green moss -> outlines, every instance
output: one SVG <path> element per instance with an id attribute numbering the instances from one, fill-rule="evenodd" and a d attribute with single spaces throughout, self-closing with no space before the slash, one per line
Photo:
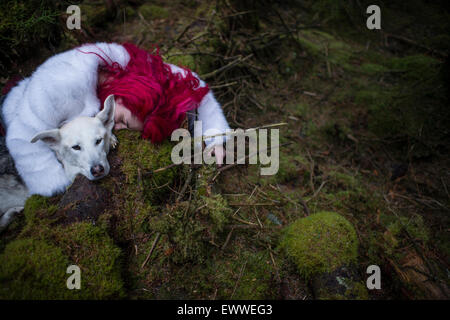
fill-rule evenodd
<path id="1" fill-rule="evenodd" d="M 226 202 L 221 195 L 212 195 L 211 197 L 201 196 L 192 203 L 186 202 L 181 202 L 173 206 L 168 207 L 164 210 L 163 215 L 157 215 L 150 217 L 147 229 L 159 232 L 167 236 L 174 249 L 173 254 L 170 255 L 170 260 L 175 263 L 183 263 L 190 262 L 201 263 L 205 261 L 211 251 L 211 241 L 222 236 L 222 232 L 224 227 L 229 220 L 232 210 L 228 207 Z"/>
<path id="2" fill-rule="evenodd" d="M 359 182 L 357 179 L 357 177 L 337 171 L 331 171 L 327 173 L 331 181 L 337 185 L 339 187 L 343 189 L 353 189 L 358 187 L 359 186 Z"/>
<path id="3" fill-rule="evenodd" d="M 238 247 L 230 254 L 223 255 L 218 252 L 212 252 L 202 264 L 187 264 L 171 265 L 169 278 L 162 270 L 166 268 L 161 259 L 153 259 L 150 268 L 152 268 L 152 274 L 150 278 L 160 284 L 156 295 L 146 294 L 146 298 L 159 299 L 241 299 L 249 300 L 266 299 L 276 299 L 278 295 L 278 288 L 273 282 L 274 274 L 273 265 L 267 251 L 254 251 L 249 248 L 243 249 Z"/>
<path id="4" fill-rule="evenodd" d="M 168 52 L 169 59 L 164 59 L 169 63 L 179 66 L 188 68 L 195 71 L 196 69 L 196 65 L 194 57 L 191 55 L 183 54 L 177 50 L 173 49 Z"/>
<path id="5" fill-rule="evenodd" d="M 43 223 L 47 222 L 46 218 L 50 216 L 57 210 L 57 206 L 54 202 L 54 199 L 49 198 L 38 195 L 34 195 L 29 197 L 26 202 L 24 208 L 24 213 L 26 221 L 26 226 L 25 230 L 32 229 L 35 224 Z"/>
<path id="6" fill-rule="evenodd" d="M 149 232 L 153 231 L 158 232 L 167 237 L 171 245 L 173 252 L 169 258 L 172 263 L 184 263 L 188 262 L 203 263 L 207 258 L 211 251 L 213 242 L 223 236 L 224 228 L 228 221 L 233 211 L 228 207 L 227 201 L 219 194 L 215 194 L 211 188 L 209 181 L 216 172 L 213 166 L 203 166 L 195 172 L 196 186 L 197 191 L 192 194 L 189 201 L 180 201 L 173 204 L 167 204 L 158 211 L 154 210 L 148 217 L 144 228 Z"/>
<path id="7" fill-rule="evenodd" d="M 109 16 L 110 18 L 110 13 L 108 12 L 107 7 L 103 4 L 99 4 L 87 3 L 80 5 L 82 24 L 84 23 L 91 26 L 98 26 L 96 27 L 104 26 L 108 21 Z"/>
<path id="8" fill-rule="evenodd" d="M 205 206 L 200 212 L 203 216 L 207 216 L 211 221 L 211 229 L 213 233 L 218 233 L 223 231 L 224 227 L 229 221 L 229 217 L 232 213 L 230 207 L 229 208 L 227 202 L 221 194 L 217 194 L 210 197 L 200 196 L 200 203 Z"/>
<path id="9" fill-rule="evenodd" d="M 166 141 L 159 145 L 152 144 L 148 141 L 141 138 L 139 132 L 122 130 L 117 135 L 120 142 L 118 150 L 118 155 L 123 161 L 121 170 L 125 174 L 126 182 L 133 187 L 130 191 L 137 192 L 137 188 L 143 188 L 146 199 L 151 202 L 163 199 L 168 190 L 160 186 L 170 185 L 176 176 L 177 168 L 172 168 L 156 173 L 151 172 L 155 170 L 172 164 L 171 158 L 172 144 Z"/>
<path id="10" fill-rule="evenodd" d="M 70 264 L 67 256 L 63 254 L 61 249 L 43 241 L 28 238 L 26 239 L 21 239 L 10 242 L 0 256 L 0 281 L 2 284 L 0 287 L 0 299 L 58 299 L 67 298 L 70 292 L 66 286 L 67 275 L 66 270 Z"/>
<path id="11" fill-rule="evenodd" d="M 72 262 L 80 267 L 82 276 L 82 289 L 75 291 L 77 297 L 85 299 L 94 299 L 117 298 L 123 296 L 123 283 L 121 277 L 121 250 L 116 246 L 106 232 L 98 227 L 86 222 L 72 224 L 67 227 L 59 227 L 52 236 L 59 247 L 63 249 L 69 256 Z"/>
<path id="12" fill-rule="evenodd" d="M 36 211 L 43 209 L 46 209 L 48 205 L 48 198 L 41 196 L 38 195 L 34 195 L 27 199 L 27 200 L 24 207 L 24 213 L 27 220 L 33 220 L 35 215 Z"/>
<path id="13" fill-rule="evenodd" d="M 33 238 L 20 238 L 9 243 L 0 257 L 1 264 L 0 269 L 0 281 L 7 284 L 5 291 L 0 291 L 1 296 L 10 298 L 27 299 L 94 299 L 117 298 L 123 296 L 123 283 L 121 277 L 121 250 L 114 245 L 111 238 L 101 229 L 88 223 L 82 222 L 65 227 L 61 226 L 49 228 L 44 225 L 34 226 L 35 233 L 28 232 Z M 79 266 L 81 270 L 81 290 L 67 290 L 66 281 L 69 276 L 66 272 L 67 267 L 73 264 Z"/>
<path id="14" fill-rule="evenodd" d="M 352 299 L 359 300 L 367 300 L 370 298 L 369 297 L 366 285 L 360 282 L 357 282 L 352 284 L 351 288 L 347 290 L 345 295 L 350 298 Z"/>
<path id="15" fill-rule="evenodd" d="M 384 59 L 378 59 L 377 64 L 367 63 L 362 65 L 361 70 L 367 74 L 372 76 L 384 71 L 384 82 L 368 80 L 366 85 L 359 87 L 354 93 L 354 102 L 367 110 L 369 130 L 385 140 L 396 136 L 398 143 L 394 146 L 399 152 L 417 157 L 429 156 L 439 148 L 444 145 L 445 137 L 448 133 L 448 127 L 445 123 L 450 116 L 446 101 L 445 82 L 442 63 L 435 59 L 424 55 L 412 55 L 401 57 L 384 57 Z"/>
<path id="16" fill-rule="evenodd" d="M 297 265 L 299 273 L 304 277 L 308 278 L 314 274 L 330 272 L 342 265 L 349 264 L 356 261 L 358 244 L 356 233 L 352 225 L 345 218 L 334 212 L 321 212 L 307 217 L 299 219 L 286 228 L 280 242 L 280 246 L 293 261 Z"/>
<path id="17" fill-rule="evenodd" d="M 260 183 L 266 185 L 277 183 L 285 184 L 288 183 L 292 183 L 296 184 L 301 183 L 302 179 L 301 174 L 301 168 L 309 167 L 307 161 L 302 154 L 298 154 L 292 153 L 287 150 L 280 150 L 279 157 L 279 165 L 277 173 L 273 175 L 261 176 L 261 168 L 270 166 L 268 165 L 250 165 L 248 171 L 249 169 L 249 180 L 254 183 Z"/>
<path id="18" fill-rule="evenodd" d="M 218 281 L 223 290 L 221 298 L 243 300 L 257 300 L 274 298 L 276 294 L 271 282 L 273 275 L 272 265 L 268 252 L 259 252 L 243 251 L 228 263 L 221 267 L 221 271 L 218 275 Z"/>
<path id="19" fill-rule="evenodd" d="M 144 18 L 148 20 L 155 19 L 163 19 L 168 18 L 169 14 L 168 10 L 162 7 L 152 4 L 143 4 L 143 5 L 139 7 L 138 11 L 141 13 Z"/>
<path id="20" fill-rule="evenodd" d="M 436 67 L 438 67 L 440 63 L 439 61 L 435 59 L 428 56 L 422 55 L 410 55 L 412 56 L 398 57 L 394 57 L 386 61 L 386 66 L 392 70 L 399 72 L 401 71 L 406 73 L 402 76 L 410 78 L 410 80 L 415 81 L 431 76 L 436 73 Z"/>
<path id="21" fill-rule="evenodd" d="M 351 64 L 351 60 L 354 55 L 356 45 L 352 46 L 328 33 L 316 30 L 302 30 L 298 35 L 298 40 L 300 44 L 309 54 L 311 56 L 319 61 L 327 61 L 332 64 L 337 65 L 348 71 L 354 71 L 357 69 Z"/>
<path id="22" fill-rule="evenodd" d="M 389 69 L 384 66 L 378 64 L 370 63 L 365 63 L 361 65 L 360 70 L 365 73 L 371 75 L 372 75 L 388 71 Z"/>
<path id="23" fill-rule="evenodd" d="M 51 218 L 57 207 L 54 203 L 58 198 L 47 198 L 35 195 L 28 199 L 25 206 L 25 215 L 26 225 L 16 240 L 8 244 L 2 258 L 8 260 L 9 265 L 5 265 L 5 269 L 1 272 L 3 279 L 8 285 L 10 296 L 25 299 L 99 299 L 119 297 L 123 295 L 121 275 L 121 250 L 114 245 L 112 240 L 103 229 L 86 222 L 78 223 L 67 226 L 54 226 Z M 81 270 L 82 290 L 68 290 L 65 283 L 69 275 L 65 274 L 67 267 L 72 264 L 79 266 Z M 25 260 L 28 268 L 24 271 L 20 271 Z M 48 268 L 46 264 L 52 264 Z"/>
<path id="24" fill-rule="evenodd" d="M 388 233 L 394 237 L 400 236 L 402 232 L 407 232 L 410 236 L 416 240 L 419 240 L 426 244 L 428 243 L 430 236 L 428 228 L 425 225 L 422 216 L 418 215 L 414 215 L 416 216 L 408 217 L 404 216 L 400 217 L 393 222 L 387 225 L 387 229 Z"/>
<path id="25" fill-rule="evenodd" d="M 136 16 L 136 10 L 129 6 L 128 6 L 123 9 L 125 17 L 128 18 L 132 18 Z"/>

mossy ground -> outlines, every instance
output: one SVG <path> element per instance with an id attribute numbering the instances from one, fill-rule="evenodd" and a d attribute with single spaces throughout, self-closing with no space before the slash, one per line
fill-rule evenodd
<path id="1" fill-rule="evenodd" d="M 119 148 L 111 154 L 119 160 L 109 177 L 99 183 L 113 193 L 110 209 L 103 213 L 95 224 L 83 222 L 67 226 L 57 225 L 54 214 L 58 209 L 58 198 L 33 197 L 28 200 L 25 211 L 3 237 L 0 246 L 0 278 L 12 290 L 0 291 L 2 297 L 31 298 L 154 298 L 218 299 L 313 298 L 303 277 L 333 269 L 334 254 L 345 247 L 335 248 L 346 233 L 354 244 L 359 241 L 357 272 L 364 275 L 368 265 L 379 264 L 383 274 L 383 290 L 366 292 L 358 282 L 342 295 L 323 293 L 322 298 L 363 298 L 380 299 L 428 297 L 443 298 L 447 276 L 444 260 L 448 259 L 448 234 L 442 226 L 448 225 L 448 160 L 443 156 L 448 148 L 448 112 L 442 79 L 446 76 L 442 56 L 423 49 L 393 41 L 387 46 L 380 39 L 380 33 L 363 30 L 352 14 L 359 8 L 324 0 L 316 2 L 303 1 L 304 11 L 293 4 L 277 5 L 237 15 L 233 6 L 246 12 L 237 1 L 217 2 L 190 1 L 154 2 L 149 6 L 121 0 L 114 13 L 97 4 L 85 0 L 84 33 L 66 33 L 57 52 L 88 41 L 132 42 L 149 50 L 155 42 L 169 62 L 189 67 L 207 79 L 232 126 L 246 128 L 277 122 L 288 122 L 280 131 L 280 152 L 280 167 L 277 175 L 262 178 L 259 165 L 236 166 L 219 174 L 213 166 L 194 167 L 180 166 L 156 173 L 152 171 L 169 165 L 172 142 L 156 146 L 140 139 L 138 133 L 119 131 Z M 437 37 L 424 37 L 430 29 L 441 33 L 445 20 L 430 3 L 419 11 L 438 18 L 421 30 L 410 21 L 430 19 L 403 6 L 386 4 L 386 18 L 399 12 L 398 25 L 385 18 L 392 33 L 405 31 L 405 35 L 442 51 L 446 44 Z M 283 238 L 282 227 L 307 224 L 315 237 L 328 225 L 315 222 L 325 211 L 344 219 L 343 233 L 337 233 L 334 225 L 317 243 L 333 242 L 329 247 L 313 247 L 316 256 L 301 255 L 305 246 L 316 243 L 306 237 L 290 257 L 277 248 Z M 78 293 L 65 290 L 66 264 L 79 264 L 87 285 Z M 407 175 L 391 180 L 396 166 L 407 163 Z M 247 60 L 213 75 L 208 74 L 228 65 L 237 58 L 250 56 Z M 314 27 L 286 33 L 286 25 L 295 30 L 299 21 Z M 354 261 L 356 248 L 350 245 L 342 257 Z M 292 266 L 292 256 L 303 258 L 301 270 Z M 44 57 L 39 57 L 20 73 L 31 71 Z M 52 269 L 58 276 L 49 278 Z M 412 1 L 414 7 L 423 1 Z M 56 262 L 49 266 L 50 257 Z"/>

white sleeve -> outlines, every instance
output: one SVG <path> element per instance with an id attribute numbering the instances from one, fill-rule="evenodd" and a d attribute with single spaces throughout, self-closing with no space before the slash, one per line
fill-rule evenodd
<path id="1" fill-rule="evenodd" d="M 226 133 L 226 131 L 230 129 L 229 125 L 223 113 L 221 106 L 215 98 L 213 92 L 210 90 L 203 98 L 199 105 L 198 112 L 198 120 L 202 121 L 202 136 L 209 136 L 221 133 Z M 212 145 L 218 144 L 222 144 L 226 140 L 225 136 L 217 136 L 217 137 L 206 139 L 205 142 L 207 146 Z M 186 72 L 181 68 L 171 64 L 169 65 L 173 73 L 180 73 L 184 74 Z M 196 73 L 192 72 L 192 74 L 200 80 L 200 87 L 206 86 L 206 83 L 198 77 Z"/>
<path id="2" fill-rule="evenodd" d="M 226 131 L 230 129 L 229 125 L 223 113 L 222 109 L 220 105 L 215 98 L 212 92 L 213 91 L 209 91 L 202 100 L 198 109 L 198 119 L 202 122 L 202 126 L 203 136 L 210 136 L 221 133 L 226 133 Z M 205 142 L 207 146 L 211 145 L 222 144 L 225 142 L 228 137 L 222 136 L 217 136 L 217 137 L 206 139 Z"/>

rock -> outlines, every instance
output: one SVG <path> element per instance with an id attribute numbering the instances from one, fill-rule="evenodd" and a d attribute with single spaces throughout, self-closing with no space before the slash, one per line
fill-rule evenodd
<path id="1" fill-rule="evenodd" d="M 342 299 L 349 299 L 354 300 L 358 299 L 364 300 L 368 300 L 368 292 L 364 283 L 362 282 L 354 264 L 340 267 L 332 272 L 320 274 L 312 279 L 312 288 L 316 299 L 331 299 L 335 300 Z"/>
<path id="2" fill-rule="evenodd" d="M 287 255 L 297 266 L 299 274 L 307 279 L 314 275 L 331 272 L 343 265 L 349 264 L 357 261 L 357 254 L 358 242 L 355 230 L 351 223 L 339 214 L 332 212 L 320 212 L 297 220 L 285 228 L 280 245 L 285 251 Z"/>
<path id="3" fill-rule="evenodd" d="M 357 260 L 358 239 L 354 228 L 351 223 L 342 216 L 334 212 L 320 212 L 304 218 L 300 218 L 284 229 L 280 245 L 290 260 L 296 265 L 298 273 L 307 280 L 311 280 L 314 293 L 317 299 L 367 299 L 368 295 L 365 286 L 361 281 L 355 268 Z"/>
<path id="4" fill-rule="evenodd" d="M 111 192 L 104 188 L 97 182 L 90 181 L 85 176 L 78 176 L 70 187 L 62 197 L 58 205 L 58 210 L 56 214 L 58 224 L 70 224 L 74 222 L 85 221 L 87 220 L 95 223 L 100 215 L 106 210 L 111 202 Z"/>

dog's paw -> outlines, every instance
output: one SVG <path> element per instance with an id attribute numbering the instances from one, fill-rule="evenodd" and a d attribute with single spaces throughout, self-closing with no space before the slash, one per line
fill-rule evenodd
<path id="1" fill-rule="evenodd" d="M 110 139 L 110 146 L 114 149 L 115 149 L 118 143 L 118 139 L 114 136 L 116 135 L 111 134 Z"/>

